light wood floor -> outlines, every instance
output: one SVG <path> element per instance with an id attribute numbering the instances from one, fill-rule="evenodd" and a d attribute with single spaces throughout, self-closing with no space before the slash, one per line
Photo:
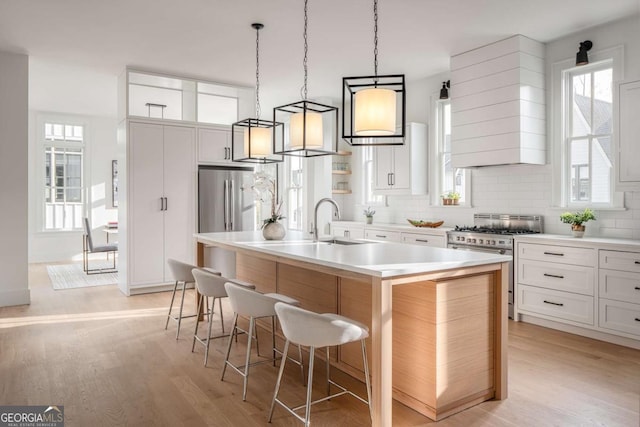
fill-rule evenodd
<path id="1" fill-rule="evenodd" d="M 114 286 L 52 291 L 44 265 L 30 266 L 31 306 L 0 308 L 0 405 L 63 404 L 68 426 L 164 425 L 169 426 L 265 426 L 277 369 L 268 363 L 252 369 L 246 403 L 241 400 L 241 377 L 229 369 L 224 383 L 219 379 L 226 340 L 216 340 L 212 345 L 208 367 L 203 367 L 203 347 L 197 347 L 195 353 L 190 352 L 193 318 L 184 322 L 179 341 L 175 341 L 175 324 L 164 330 L 165 312 L 170 296 L 169 292 L 125 298 Z M 509 396 L 508 400 L 486 402 L 436 423 L 443 426 L 640 426 L 640 351 L 563 333 L 527 324 L 509 322 Z M 315 426 L 356 426 L 369 424 L 366 407 L 351 397 L 342 397 L 313 407 L 311 423 Z M 298 370 L 292 364 L 287 371 L 282 397 L 289 402 L 302 403 L 304 394 Z M 400 404 L 394 404 L 394 426 L 420 426 L 434 423 Z M 282 409 L 276 409 L 273 426 L 297 426 L 302 425 Z M 316 394 L 322 395 L 323 363 L 318 363 Z M 336 377 L 354 386 L 362 395 L 364 388 L 344 374 Z M 244 352 L 242 337 L 233 351 Z M 186 307 L 192 308 L 193 295 L 188 295 Z"/>

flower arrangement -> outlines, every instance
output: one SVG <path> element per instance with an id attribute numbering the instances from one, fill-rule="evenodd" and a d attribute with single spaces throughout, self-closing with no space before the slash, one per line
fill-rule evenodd
<path id="1" fill-rule="evenodd" d="M 460 193 L 453 191 L 448 191 L 441 196 L 443 203 L 443 205 L 458 205 L 460 197 Z"/>
<path id="2" fill-rule="evenodd" d="M 264 203 L 270 202 L 271 208 L 270 216 L 264 220 L 261 229 L 271 223 L 276 223 L 280 220 L 286 218 L 281 214 L 282 204 L 283 204 L 282 200 L 278 201 L 277 200 L 276 184 L 275 179 L 263 171 L 254 173 L 254 183 L 251 187 L 257 200 L 259 200 Z"/>
<path id="3" fill-rule="evenodd" d="M 579 226 L 585 222 L 596 219 L 594 212 L 590 208 L 586 208 L 581 212 L 574 212 L 576 213 L 569 212 L 565 212 L 560 215 L 561 222 Z"/>
<path id="4" fill-rule="evenodd" d="M 366 207 L 368 208 L 363 210 L 363 214 L 368 218 L 372 218 L 375 215 L 376 211 L 374 210 L 369 206 L 370 207 Z"/>

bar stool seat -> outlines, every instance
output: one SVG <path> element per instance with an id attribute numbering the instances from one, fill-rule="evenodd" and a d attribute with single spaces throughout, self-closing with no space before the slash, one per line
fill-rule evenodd
<path id="1" fill-rule="evenodd" d="M 286 361 L 282 361 L 276 384 L 268 419 L 271 422 L 276 402 L 302 422 L 309 427 L 311 405 L 345 394 L 349 394 L 368 405 L 371 418 L 371 391 L 365 341 L 369 334 L 368 326 L 343 316 L 331 313 L 325 314 L 320 314 L 287 304 L 275 303 L 275 309 L 286 339 L 285 346 L 283 351 L 286 355 L 290 343 L 308 346 L 310 350 L 306 399 L 306 404 L 291 408 L 278 399 L 278 395 Z M 330 375 L 329 347 L 357 341 L 361 342 L 367 394 L 367 400 L 364 399 L 331 380 Z M 314 362 L 315 348 L 326 347 L 327 393 L 327 397 L 312 401 L 313 368 Z M 341 390 L 336 393 L 330 394 L 331 384 Z M 303 408 L 306 410 L 304 417 L 295 412 Z"/>
<path id="2" fill-rule="evenodd" d="M 191 283 L 195 283 L 195 279 L 192 273 L 193 269 L 199 269 L 197 266 L 169 258 L 167 262 L 172 275 L 175 280 L 174 286 L 165 326 L 165 331 L 168 327 L 169 320 L 173 320 L 177 322 L 176 341 L 179 337 L 179 336 L 182 319 L 198 316 L 196 314 L 184 316 L 183 313 L 184 300 L 187 284 Z M 182 284 L 181 291 L 182 292 L 181 297 L 178 316 L 172 316 L 171 314 L 177 290 L 179 284 Z M 221 275 L 218 271 L 210 269 L 208 270 L 213 274 Z"/>
<path id="3" fill-rule="evenodd" d="M 222 304 L 222 298 L 228 297 L 224 285 L 225 283 L 231 281 L 249 289 L 255 289 L 255 286 L 249 283 L 226 278 L 221 276 L 219 272 L 209 268 L 205 269 L 193 268 L 192 273 L 195 279 L 196 287 L 200 296 L 198 300 L 198 306 L 197 313 L 200 313 L 206 302 L 206 314 L 208 317 L 208 327 L 206 339 L 198 337 L 198 329 L 199 323 L 197 319 L 196 321 L 192 345 L 192 353 L 194 350 L 196 341 L 205 346 L 204 365 L 207 366 L 210 340 L 229 336 L 224 329 L 224 318 Z M 211 336 L 212 322 L 216 299 L 218 299 L 222 334 L 215 336 Z M 209 309 L 208 298 L 213 298 L 211 309 Z"/>
<path id="4" fill-rule="evenodd" d="M 274 308 L 276 304 L 289 305 L 299 305 L 299 301 L 284 295 L 275 293 L 263 294 L 229 281 L 224 285 L 234 312 L 233 330 L 229 339 L 227 350 L 220 380 L 224 380 L 227 365 L 243 376 L 243 401 L 246 401 L 247 386 L 250 366 L 270 362 L 276 363 L 277 358 L 276 354 L 281 354 L 283 360 L 289 359 L 300 366 L 302 377 L 304 383 L 304 368 L 301 347 L 298 345 L 299 361 L 292 359 L 288 356 L 286 351 L 282 352 L 275 347 L 275 331 L 276 313 Z M 255 325 L 256 319 L 270 317 L 272 321 L 272 344 L 273 358 L 251 363 L 251 355 L 252 341 L 255 335 L 257 345 L 257 336 Z M 229 360 L 233 337 L 239 331 L 247 334 L 247 345 L 245 363 L 242 367 L 234 365 Z M 249 317 L 249 330 L 245 331 L 238 326 L 238 316 L 244 316 Z"/>

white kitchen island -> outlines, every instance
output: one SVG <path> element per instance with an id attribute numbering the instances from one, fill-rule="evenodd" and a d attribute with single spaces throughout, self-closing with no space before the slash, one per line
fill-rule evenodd
<path id="1" fill-rule="evenodd" d="M 265 241 L 259 231 L 196 234 L 198 265 L 204 266 L 205 246 L 215 246 L 236 252 L 236 278 L 254 283 L 260 292 L 279 292 L 300 300 L 303 307 L 314 311 L 339 313 L 371 326 L 371 336 L 367 343 L 371 358 L 373 426 L 392 426 L 392 398 L 397 400 L 432 419 L 438 420 L 489 399 L 504 399 L 507 395 L 507 318 L 508 256 L 385 242 L 371 242 L 349 245 L 314 242 L 305 239 L 302 233 L 289 233 L 284 241 Z M 331 363 L 358 378 L 363 379 L 363 369 L 358 347 L 346 345 L 331 353 Z"/>

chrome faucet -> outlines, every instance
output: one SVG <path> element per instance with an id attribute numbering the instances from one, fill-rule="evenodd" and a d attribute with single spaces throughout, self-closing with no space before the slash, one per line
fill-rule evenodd
<path id="1" fill-rule="evenodd" d="M 322 198 L 316 203 L 314 211 L 314 223 L 313 238 L 314 242 L 318 240 L 318 228 L 317 224 L 318 210 L 319 206 L 324 202 L 329 202 L 334 206 L 338 219 L 340 219 L 340 210 L 338 205 L 334 199 L 330 198 Z"/>

